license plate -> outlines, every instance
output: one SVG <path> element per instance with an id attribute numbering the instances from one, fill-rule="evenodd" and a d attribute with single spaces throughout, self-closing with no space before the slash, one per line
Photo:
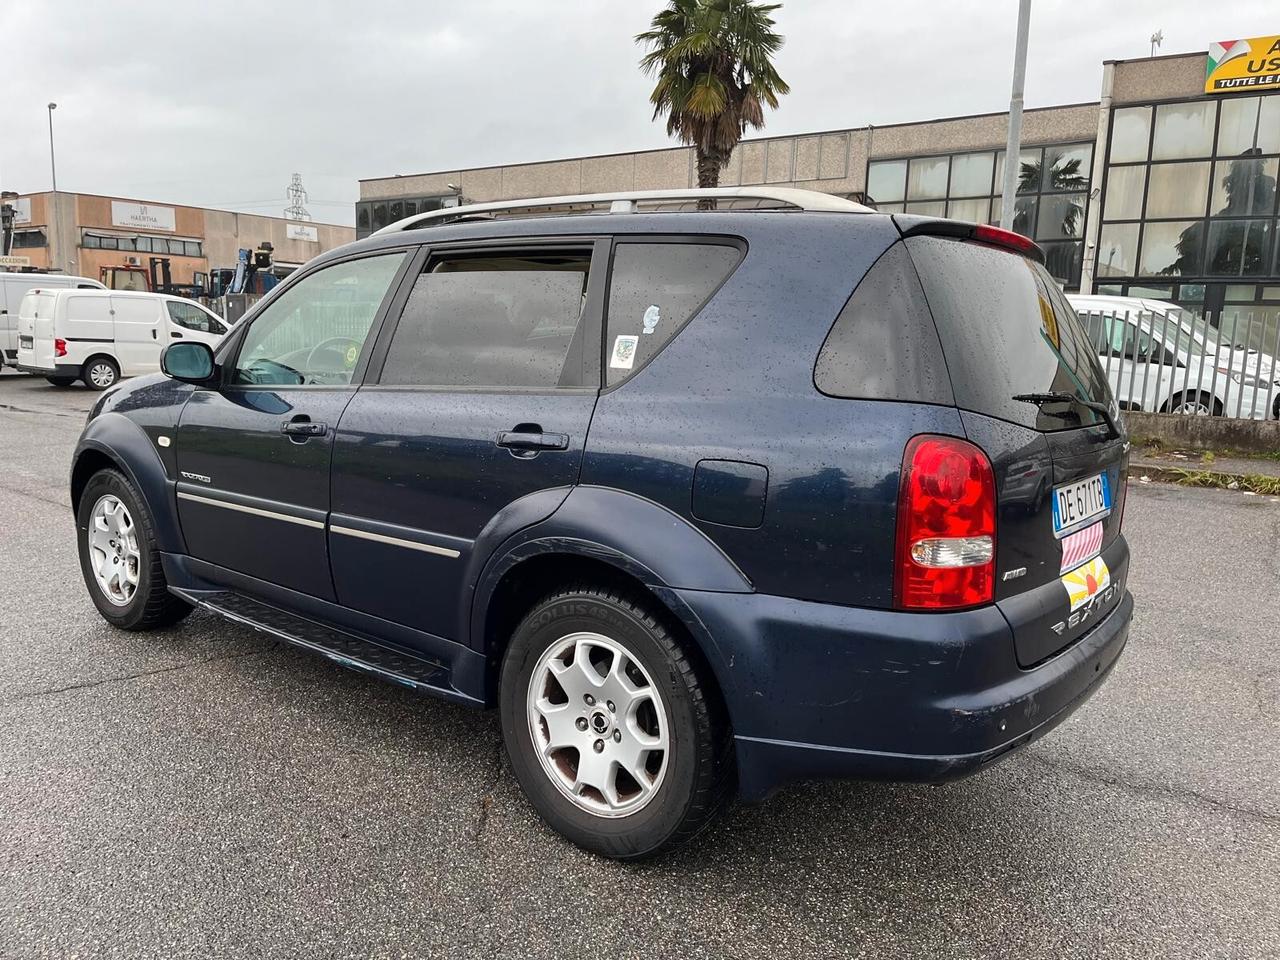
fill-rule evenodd
<path id="1" fill-rule="evenodd" d="M 21 336 L 19 338 L 19 346 L 25 349 L 29 349 L 33 347 L 33 337 Z"/>
<path id="2" fill-rule="evenodd" d="M 1109 514 L 1112 507 L 1112 499 L 1107 475 L 1103 473 L 1082 480 L 1054 488 L 1052 502 L 1054 536 L 1060 538 Z"/>

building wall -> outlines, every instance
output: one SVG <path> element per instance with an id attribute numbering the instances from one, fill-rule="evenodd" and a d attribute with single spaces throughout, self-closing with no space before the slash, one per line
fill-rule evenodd
<path id="1" fill-rule="evenodd" d="M 862 193 L 865 186 L 868 159 L 1002 147 L 1007 135 L 1007 113 L 870 128 L 864 127 L 784 137 L 745 140 L 736 148 L 719 180 L 723 186 L 768 185 L 813 189 L 836 194 Z M 697 182 L 693 151 L 685 147 L 361 180 L 360 201 L 453 194 L 450 184 L 457 185 L 466 201 L 479 202 L 571 194 L 693 187 Z M 1023 140 L 1028 144 L 1093 138 L 1097 123 L 1096 103 L 1026 111 Z"/>
<path id="2" fill-rule="evenodd" d="M 240 247 L 256 247 L 266 240 L 273 244 L 275 261 L 282 265 L 300 265 L 319 254 L 352 241 L 356 236 L 353 227 L 318 223 L 306 223 L 318 233 L 316 242 L 287 237 L 290 220 L 165 203 L 95 195 L 47 192 L 30 195 L 31 223 L 18 225 L 17 229 L 44 228 L 51 246 L 24 248 L 13 252 L 29 258 L 32 267 L 57 269 L 97 279 L 101 267 L 124 264 L 126 257 L 134 257 L 145 268 L 152 253 L 88 248 L 81 245 L 84 229 L 105 234 L 154 236 L 199 241 L 202 245 L 201 257 L 167 253 L 173 283 L 191 284 L 194 273 L 208 273 L 211 268 L 234 267 Z M 175 230 L 125 228 L 112 223 L 111 206 L 113 199 L 173 209 Z"/>

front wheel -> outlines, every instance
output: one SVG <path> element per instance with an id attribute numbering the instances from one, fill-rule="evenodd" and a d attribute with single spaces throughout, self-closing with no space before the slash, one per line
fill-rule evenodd
<path id="1" fill-rule="evenodd" d="M 82 573 L 91 598 L 103 617 L 118 628 L 137 631 L 156 629 L 176 623 L 191 611 L 190 605 L 169 593 L 161 565 L 152 521 L 141 496 L 126 477 L 115 470 L 103 469 L 91 477 L 82 494 L 77 513 L 78 543 Z"/>
<path id="2" fill-rule="evenodd" d="M 729 793 L 733 778 L 731 737 L 716 690 L 651 605 L 608 590 L 585 586 L 552 595 L 533 608 L 517 628 L 506 653 L 501 676 L 500 707 L 504 741 L 515 775 L 535 808 L 549 825 L 576 844 L 604 856 L 627 860 L 644 858 L 689 840 L 710 823 Z"/>

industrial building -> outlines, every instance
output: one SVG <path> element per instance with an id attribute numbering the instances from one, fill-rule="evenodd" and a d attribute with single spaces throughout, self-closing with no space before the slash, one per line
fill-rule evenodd
<path id="1" fill-rule="evenodd" d="M 1280 314 L 1280 271 L 1276 183 L 1280 153 L 1280 58 L 1279 37 L 1215 44 L 1210 51 L 1103 63 L 1099 101 L 1025 111 L 1015 229 L 1035 238 L 1045 249 L 1050 269 L 1066 289 L 1152 296 L 1216 314 L 1243 312 L 1269 318 Z M 742 141 L 722 175 L 721 185 L 778 185 L 819 190 L 871 203 L 880 209 L 998 223 L 1008 114 L 996 113 L 919 122 L 857 127 Z M 406 215 L 458 203 L 572 194 L 697 186 L 692 149 L 675 148 L 361 180 L 356 212 L 358 237 Z"/>
<path id="2" fill-rule="evenodd" d="M 13 241 L 5 265 L 6 269 L 43 268 L 99 279 L 103 269 L 131 265 L 147 268 L 152 258 L 168 259 L 171 283 L 204 287 L 212 269 L 235 267 L 240 248 L 255 249 L 268 241 L 273 249 L 273 272 L 282 277 L 319 254 L 355 239 L 352 227 L 141 200 L 60 191 L 22 195 L 8 201 L 14 208 Z"/>

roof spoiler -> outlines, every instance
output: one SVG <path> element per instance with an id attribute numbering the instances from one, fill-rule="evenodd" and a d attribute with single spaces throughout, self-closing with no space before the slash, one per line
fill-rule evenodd
<path id="1" fill-rule="evenodd" d="M 947 237 L 978 242 L 1000 247 L 1020 254 L 1043 265 L 1046 261 L 1043 249 L 1031 239 L 1021 234 L 993 226 L 962 221 L 905 215 L 894 215 L 893 219 L 903 237 L 924 235 Z"/>

